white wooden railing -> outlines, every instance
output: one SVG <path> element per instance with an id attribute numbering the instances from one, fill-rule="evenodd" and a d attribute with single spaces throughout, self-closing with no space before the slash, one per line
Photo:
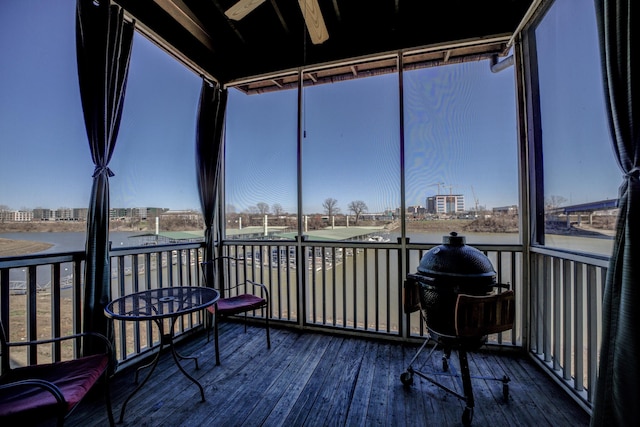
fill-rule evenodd
<path id="1" fill-rule="evenodd" d="M 434 245 L 393 242 L 379 243 L 287 241 L 234 241 L 223 242 L 223 253 L 239 258 L 240 262 L 228 266 L 224 280 L 251 279 L 265 284 L 271 293 L 271 321 L 304 329 L 321 330 L 353 335 L 372 336 L 402 341 L 419 341 L 427 333 L 418 313 L 403 313 L 402 288 L 406 274 L 416 271 L 422 255 Z M 516 322 L 513 331 L 490 337 L 490 344 L 525 349 L 589 410 L 593 398 L 602 320 L 601 298 L 608 260 L 605 258 L 532 247 L 527 257 L 520 245 L 473 245 L 488 256 L 498 273 L 498 282 L 510 284 L 517 294 Z M 52 337 L 79 332 L 82 318 L 84 252 L 26 256 L 0 259 L 0 316 L 11 341 Z M 139 290 L 175 286 L 201 286 L 203 282 L 199 266 L 203 252 L 202 243 L 192 243 L 115 249 L 111 251 L 112 298 Z M 158 348 L 159 338 L 150 324 L 121 324 L 115 323 L 117 356 L 122 365 L 130 364 Z M 77 348 L 56 348 L 44 352 L 10 355 L 12 363 L 31 363 L 60 359 L 78 352 Z M 195 313 L 177 322 L 177 335 L 185 337 L 200 330 L 207 323 L 204 313 Z M 266 315 L 266 310 L 253 313 L 256 318 Z M 3 355 L 2 366 L 10 361 Z"/>

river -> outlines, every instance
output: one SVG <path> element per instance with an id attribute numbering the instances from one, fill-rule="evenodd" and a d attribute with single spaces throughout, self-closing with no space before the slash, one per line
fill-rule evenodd
<path id="1" fill-rule="evenodd" d="M 16 240 L 23 240 L 43 242 L 52 244 L 53 246 L 46 250 L 38 253 L 44 254 L 80 251 L 85 250 L 86 236 L 85 232 L 17 232 L 15 233 L 0 233 L 0 238 Z M 144 242 L 143 237 L 136 237 L 142 233 L 136 232 L 111 232 L 110 237 L 113 247 L 128 247 L 141 246 Z"/>
<path id="2" fill-rule="evenodd" d="M 0 238 L 35 241 L 50 243 L 54 246 L 40 253 L 46 254 L 68 252 L 85 250 L 85 232 L 36 232 L 28 233 L 22 232 L 20 233 L 1 233 Z M 594 238 L 558 235 L 547 235 L 547 246 L 554 248 L 559 248 L 608 256 L 612 253 L 613 242 L 612 238 Z M 518 233 L 465 233 L 467 245 L 493 244 L 519 244 Z M 111 232 L 110 239 L 113 248 L 142 246 L 145 242 L 145 238 L 140 236 L 140 232 Z M 443 233 L 412 233 L 408 234 L 411 243 L 425 243 L 438 244 L 442 242 Z M 50 269 L 44 267 L 38 267 L 38 285 L 46 285 L 50 274 Z M 23 282 L 26 278 L 26 273 L 24 269 L 12 269 L 10 273 L 10 280 Z M 400 233 L 388 233 L 381 236 L 388 240 L 395 243 Z M 71 265 L 62 265 L 63 271 L 62 277 L 71 277 Z M 69 268 L 69 274 L 63 274 Z"/>
<path id="3" fill-rule="evenodd" d="M 369 262 L 366 266 L 364 252 L 352 257 L 348 256 L 333 265 L 333 270 L 328 273 L 312 270 L 307 271 L 309 287 L 307 314 L 312 322 L 342 325 L 354 325 L 365 326 L 365 312 L 369 315 L 368 325 L 379 314 L 380 322 L 379 327 L 395 330 L 400 326 L 397 324 L 399 303 L 396 292 L 392 292 L 388 302 L 386 286 L 379 288 L 379 297 L 375 290 L 377 270 L 375 264 L 370 262 L 376 255 L 380 257 L 380 266 L 389 263 L 389 271 L 397 269 L 397 259 L 393 257 L 387 258 L 386 251 L 376 252 L 367 251 Z M 46 242 L 55 245 L 42 253 L 79 251 L 84 249 L 85 241 L 85 233 L 81 232 L 0 233 L 0 238 Z M 547 241 L 557 247 L 610 256 L 613 239 L 553 235 L 547 237 Z M 272 313 L 276 317 L 287 318 L 291 316 L 295 317 L 295 303 L 297 296 L 297 286 L 285 288 L 282 295 L 280 289 L 272 295 L 272 307 L 279 308 L 282 312 Z M 468 245 L 495 244 L 511 245 L 519 243 L 517 234 L 465 233 L 466 241 Z M 133 232 L 115 232 L 110 235 L 112 247 L 131 247 L 144 245 L 144 238 Z M 408 236 L 411 243 L 423 243 L 438 244 L 442 242 L 442 233 L 413 233 Z M 50 282 L 51 269 L 47 266 L 40 266 L 37 272 L 37 286 L 46 289 Z M 27 273 L 26 269 L 11 269 L 10 276 L 13 285 L 26 284 Z M 72 264 L 61 264 L 63 288 L 71 286 Z M 125 275 L 125 292 L 132 292 L 132 275 Z M 397 242 L 398 233 L 381 234 L 384 239 L 393 242 Z M 366 298 L 362 284 L 365 276 L 369 278 L 369 292 Z M 287 283 L 296 283 L 296 270 L 287 270 L 290 276 Z M 261 264 L 255 264 L 252 268 L 256 269 L 252 277 L 261 277 Z M 344 294 L 342 289 L 345 283 L 350 284 L 356 282 L 360 283 L 355 288 L 351 284 Z M 511 274 L 505 263 L 502 273 L 508 278 Z M 391 313 L 387 315 L 386 311 L 378 312 L 384 307 L 391 307 Z M 130 268 L 131 258 L 125 257 L 125 266 Z M 155 284 L 156 274 L 151 274 L 150 278 Z M 167 277 L 168 271 L 163 267 L 163 277 Z M 286 244 L 283 240 L 274 244 Z M 353 263 L 357 259 L 357 268 Z M 394 287 L 401 286 L 397 282 Z M 275 273 L 268 273 L 270 277 Z"/>
<path id="4" fill-rule="evenodd" d="M 85 232 L 36 232 L 30 233 L 20 232 L 18 233 L 0 233 L 0 238 L 35 241 L 50 243 L 52 247 L 40 253 L 55 253 L 85 250 Z M 608 256 L 612 254 L 613 239 L 604 237 L 600 238 L 559 235 L 546 235 L 546 243 L 548 247 L 565 249 Z M 517 233 L 464 233 L 468 245 L 495 244 L 519 244 L 519 237 Z M 113 248 L 142 246 L 145 241 L 145 237 L 137 237 L 142 233 L 136 232 L 110 232 L 110 239 Z M 411 243 L 433 243 L 438 244 L 442 242 L 443 232 L 419 233 L 407 233 Z M 389 233 L 382 236 L 392 242 L 396 242 L 400 233 Z"/>

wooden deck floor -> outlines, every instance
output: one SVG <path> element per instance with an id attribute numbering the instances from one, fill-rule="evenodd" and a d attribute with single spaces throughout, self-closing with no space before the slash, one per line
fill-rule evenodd
<path id="1" fill-rule="evenodd" d="M 460 425 L 464 403 L 432 384 L 416 376 L 413 386 L 405 388 L 399 379 L 418 349 L 413 346 L 272 328 L 272 349 L 267 351 L 264 329 L 250 326 L 246 335 L 241 324 L 226 323 L 221 325 L 222 365 L 216 367 L 213 345 L 201 336 L 179 347 L 182 353 L 199 356 L 200 370 L 195 370 L 193 361 L 184 361 L 184 367 L 204 386 L 206 401 L 201 402 L 198 388 L 180 373 L 169 354 L 162 355 L 160 364 L 145 386 L 133 397 L 126 410 L 123 426 L 439 426 Z M 471 375 L 501 376 L 505 373 L 511 378 L 509 402 L 502 401 L 502 384 L 494 381 L 473 380 L 475 406 L 473 426 L 588 426 L 589 416 L 533 363 L 525 357 L 503 352 L 499 354 L 482 352 L 470 356 Z M 101 394 L 86 400 L 67 421 L 67 426 L 107 425 L 106 412 Z M 124 371 L 113 380 L 112 389 L 116 422 L 124 399 L 134 388 L 133 373 Z M 454 383 L 451 378 L 438 376 L 438 381 L 451 387 Z M 433 366 L 440 365 L 439 357 L 434 357 Z M 452 355 L 452 363 L 457 366 L 457 358 Z"/>

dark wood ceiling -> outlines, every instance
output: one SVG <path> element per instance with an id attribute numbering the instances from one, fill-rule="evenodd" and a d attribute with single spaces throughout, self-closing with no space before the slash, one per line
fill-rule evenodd
<path id="1" fill-rule="evenodd" d="M 156 42 L 204 74 L 224 83 L 309 65 L 328 63 L 377 54 L 430 46 L 463 40 L 474 40 L 513 34 L 534 0 L 317 0 L 330 38 L 321 44 L 313 44 L 305 27 L 301 7 L 296 0 L 266 0 L 238 22 L 227 18 L 224 12 L 235 4 L 238 0 L 112 0 L 127 10 L 127 15 L 135 20 L 140 31 L 154 38 Z"/>

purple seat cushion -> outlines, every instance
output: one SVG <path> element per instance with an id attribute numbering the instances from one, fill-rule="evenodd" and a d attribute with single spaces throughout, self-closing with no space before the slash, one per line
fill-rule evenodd
<path id="1" fill-rule="evenodd" d="M 260 308 L 266 304 L 265 299 L 259 297 L 251 294 L 245 294 L 236 296 L 228 298 L 222 298 L 218 300 L 217 305 L 220 314 L 227 315 L 232 315 Z M 215 305 L 208 307 L 208 311 L 215 314 Z"/>
<path id="2" fill-rule="evenodd" d="M 67 411 L 71 410 L 86 394 L 104 372 L 110 361 L 106 355 L 94 355 L 74 360 L 17 368 L 11 370 L 5 375 L 0 378 L 0 384 L 6 384 L 18 381 L 33 379 L 45 380 L 54 384 L 60 389 L 67 402 Z M 52 416 L 56 411 L 57 401 L 50 392 L 38 387 L 25 386 L 5 389 L 0 390 L 0 417 L 7 417 L 28 411 L 30 415 Z"/>

